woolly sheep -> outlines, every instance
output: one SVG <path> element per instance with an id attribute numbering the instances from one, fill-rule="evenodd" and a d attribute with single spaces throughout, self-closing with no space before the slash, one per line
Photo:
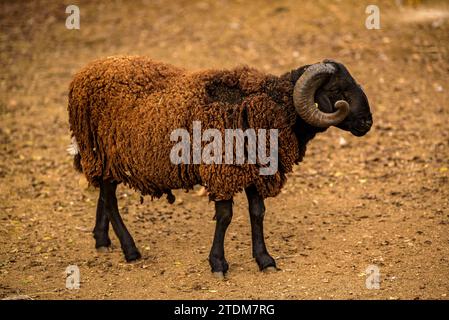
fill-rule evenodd
<path id="1" fill-rule="evenodd" d="M 68 108 L 75 168 L 84 173 L 90 184 L 100 188 L 94 235 L 97 250 L 106 250 L 111 243 L 108 233 L 109 221 L 120 241 L 126 260 L 131 262 L 141 256 L 119 213 L 115 192 L 118 184 L 123 183 L 145 195 L 158 198 L 165 194 L 170 203 L 175 200 L 171 191 L 175 189 L 191 189 L 198 184 L 204 186 L 215 205 L 216 228 L 209 260 L 212 272 L 222 278 L 229 268 L 224 255 L 224 236 L 232 217 L 232 199 L 235 194 L 244 190 L 248 199 L 252 233 L 253 255 L 261 270 L 276 270 L 275 260 L 267 253 L 263 235 L 264 199 L 278 195 L 286 181 L 286 174 L 303 159 L 307 144 L 317 133 L 325 131 L 329 126 L 335 126 L 359 136 L 366 134 L 373 123 L 367 97 L 343 64 L 330 60 L 301 67 L 280 76 L 270 75 L 246 66 L 228 70 L 209 70 L 192 72 L 144 57 L 112 57 L 92 62 L 76 74 L 70 86 Z M 217 129 L 222 133 L 227 129 L 278 129 L 278 167 L 273 175 L 260 175 L 261 163 L 227 164 L 172 164 L 170 153 L 175 143 L 169 139 L 172 131 L 182 128 L 192 133 L 194 121 L 200 121 L 202 130 Z"/>

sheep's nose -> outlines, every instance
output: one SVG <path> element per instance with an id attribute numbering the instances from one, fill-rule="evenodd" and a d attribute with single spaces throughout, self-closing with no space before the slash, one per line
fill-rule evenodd
<path id="1" fill-rule="evenodd" d="M 370 129 L 373 123 L 372 117 L 369 117 L 361 120 L 361 124 L 364 129 Z"/>
<path id="2" fill-rule="evenodd" d="M 364 120 L 364 125 L 367 127 L 371 127 L 373 123 L 373 122 L 371 118 Z"/>

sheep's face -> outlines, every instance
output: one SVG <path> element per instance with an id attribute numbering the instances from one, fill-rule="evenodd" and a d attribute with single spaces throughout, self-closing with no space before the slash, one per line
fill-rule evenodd
<path id="1" fill-rule="evenodd" d="M 350 132 L 356 136 L 364 136 L 370 129 L 373 122 L 368 100 L 361 86 L 355 80 L 343 64 L 328 60 L 324 61 L 330 64 L 335 68 L 335 72 L 330 75 L 327 81 L 322 84 L 315 92 L 315 102 L 318 103 L 318 108 L 325 113 L 332 113 L 336 111 L 336 102 L 340 100 L 346 101 L 349 105 L 349 112 L 342 122 L 335 125 L 337 127 Z"/>

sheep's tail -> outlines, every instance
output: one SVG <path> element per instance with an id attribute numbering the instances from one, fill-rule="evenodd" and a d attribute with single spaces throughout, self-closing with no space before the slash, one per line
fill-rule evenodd
<path id="1" fill-rule="evenodd" d="M 68 153 L 74 157 L 73 165 L 75 169 L 76 170 L 81 173 L 83 172 L 81 162 L 81 157 L 79 147 L 75 136 L 72 136 L 71 144 L 68 146 L 67 151 Z"/>

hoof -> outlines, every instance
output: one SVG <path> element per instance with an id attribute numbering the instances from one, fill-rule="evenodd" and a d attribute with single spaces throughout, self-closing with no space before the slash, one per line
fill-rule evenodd
<path id="1" fill-rule="evenodd" d="M 101 247 L 97 247 L 96 250 L 99 253 L 108 253 L 112 251 L 112 250 L 110 246 L 99 246 Z"/>
<path id="2" fill-rule="evenodd" d="M 278 271 L 280 269 L 277 269 L 277 268 L 273 266 L 271 266 L 264 268 L 262 271 L 265 273 L 274 273 Z"/>
<path id="3" fill-rule="evenodd" d="M 213 272 L 213 276 L 217 279 L 220 280 L 224 280 L 225 278 L 225 276 L 223 272 L 219 271 L 220 272 Z"/>
<path id="4" fill-rule="evenodd" d="M 132 262 L 137 260 L 141 258 L 141 256 L 140 252 L 136 249 L 136 250 L 131 252 L 127 254 L 125 252 L 125 258 L 127 262 Z"/>
<path id="5" fill-rule="evenodd" d="M 219 258 L 211 256 L 209 258 L 209 262 L 211 267 L 211 271 L 214 273 L 221 273 L 224 275 L 225 275 L 229 268 L 229 266 L 227 262 L 224 258 L 225 257 Z"/>
<path id="6" fill-rule="evenodd" d="M 272 269 L 277 270 L 275 261 L 270 255 L 266 254 L 265 255 L 261 255 L 258 257 L 256 257 L 256 261 L 261 271 L 271 270 Z"/>

